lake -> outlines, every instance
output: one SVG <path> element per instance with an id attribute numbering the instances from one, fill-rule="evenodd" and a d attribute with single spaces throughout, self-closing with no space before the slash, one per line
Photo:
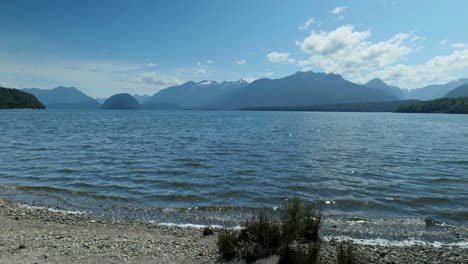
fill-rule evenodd
<path id="1" fill-rule="evenodd" d="M 0 112 L 0 198 L 20 201 L 37 206 L 57 207 L 63 209 L 140 218 L 170 218 L 174 221 L 192 223 L 223 221 L 227 214 L 234 220 L 245 212 L 254 212 L 260 209 L 274 210 L 281 205 L 285 198 L 299 196 L 324 206 L 325 214 L 331 217 L 354 217 L 370 219 L 420 219 L 429 217 L 446 223 L 457 224 L 468 224 L 468 115 L 369 113 L 269 112 L 205 111 L 41 111 L 9 110 Z"/>

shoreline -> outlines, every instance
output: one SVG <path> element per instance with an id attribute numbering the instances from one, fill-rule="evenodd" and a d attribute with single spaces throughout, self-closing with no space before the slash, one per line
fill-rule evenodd
<path id="1" fill-rule="evenodd" d="M 166 224 L 146 221 L 117 219 L 107 218 L 85 213 L 70 212 L 48 208 L 34 207 L 23 204 L 0 199 L 0 263 L 139 263 L 224 263 L 216 247 L 216 235 L 219 231 L 215 228 L 215 235 L 204 236 L 202 232 L 202 226 Z M 382 240 L 381 243 L 355 243 L 356 255 L 361 263 L 468 263 L 468 251 L 465 247 L 444 245 L 436 246 L 429 244 L 417 244 L 399 246 L 386 244 Z M 322 251 L 323 255 L 331 256 L 323 259 L 321 263 L 335 263 L 335 248 L 340 238 L 324 236 Z M 276 263 L 277 259 L 273 256 L 258 263 Z"/>

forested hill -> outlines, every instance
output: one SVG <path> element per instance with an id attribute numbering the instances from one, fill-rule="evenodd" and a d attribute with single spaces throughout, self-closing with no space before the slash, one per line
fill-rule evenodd
<path id="1" fill-rule="evenodd" d="M 410 105 L 420 101 L 414 100 L 407 100 L 405 101 L 374 102 L 349 103 L 345 104 L 328 104 L 320 105 L 302 106 L 280 107 L 248 107 L 242 108 L 239 110 L 250 111 L 291 111 L 332 112 L 393 112 L 401 106 Z"/>
<path id="2" fill-rule="evenodd" d="M 439 113 L 468 114 L 468 97 L 459 97 L 457 98 L 445 98 L 428 101 L 419 102 L 405 106 L 400 106 L 395 112 L 408 113 Z"/>
<path id="3" fill-rule="evenodd" d="M 15 89 L 6 88 L 0 87 L 0 109 L 45 109 L 45 107 L 34 95 Z"/>

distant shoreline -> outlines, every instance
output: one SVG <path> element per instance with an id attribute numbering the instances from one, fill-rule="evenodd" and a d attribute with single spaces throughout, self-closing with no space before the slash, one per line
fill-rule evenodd
<path id="1" fill-rule="evenodd" d="M 23 263 L 33 261 L 39 263 L 128 263 L 218 263 L 223 262 L 216 248 L 216 236 L 204 236 L 199 227 L 184 227 L 172 225 L 161 225 L 157 223 L 134 220 L 122 220 L 100 217 L 95 215 L 32 207 L 18 203 L 0 200 L 0 219 L 2 229 L 0 236 L 0 262 L 5 263 Z M 468 250 L 457 246 L 449 247 L 436 247 L 417 243 L 409 246 L 356 245 L 356 250 L 358 258 L 365 263 L 409 263 L 420 262 L 443 263 L 462 263 L 468 260 Z M 334 263 L 334 250 L 337 240 L 333 238 L 324 243 L 323 250 L 330 257 L 323 259 L 323 263 Z M 274 257 L 260 263 L 274 263 L 278 260 Z"/>

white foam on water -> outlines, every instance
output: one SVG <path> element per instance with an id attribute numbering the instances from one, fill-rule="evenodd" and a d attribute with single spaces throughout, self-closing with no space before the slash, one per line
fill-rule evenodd
<path id="1" fill-rule="evenodd" d="M 198 229 L 202 229 L 206 227 L 220 229 L 224 227 L 220 225 L 209 225 L 191 224 L 186 224 L 168 223 L 158 223 L 158 225 L 163 226 L 170 227 L 189 228 Z M 242 228 L 239 226 L 234 226 L 236 227 L 228 228 L 229 229 L 235 230 L 239 230 Z M 149 223 L 154 223 L 154 221 L 149 221 Z"/>
<path id="2" fill-rule="evenodd" d="M 333 239 L 340 241 L 351 241 L 356 244 L 362 245 L 375 246 L 389 246 L 404 247 L 417 246 L 415 245 L 424 246 L 431 246 L 436 248 L 445 247 L 449 247 L 468 248 L 468 241 L 455 242 L 449 243 L 444 243 L 437 241 L 430 242 L 419 240 L 402 240 L 400 241 L 384 239 L 379 238 L 375 239 L 357 239 L 345 236 L 339 236 L 333 237 L 327 236 L 323 238 L 325 241 L 329 241 Z"/>
<path id="3" fill-rule="evenodd" d="M 51 212 L 58 213 L 74 215 L 80 215 L 85 214 L 85 212 L 77 211 L 66 210 L 56 209 L 46 207 L 38 206 L 33 206 L 24 204 L 20 204 L 19 207 L 27 209 L 42 210 L 46 210 Z"/>

